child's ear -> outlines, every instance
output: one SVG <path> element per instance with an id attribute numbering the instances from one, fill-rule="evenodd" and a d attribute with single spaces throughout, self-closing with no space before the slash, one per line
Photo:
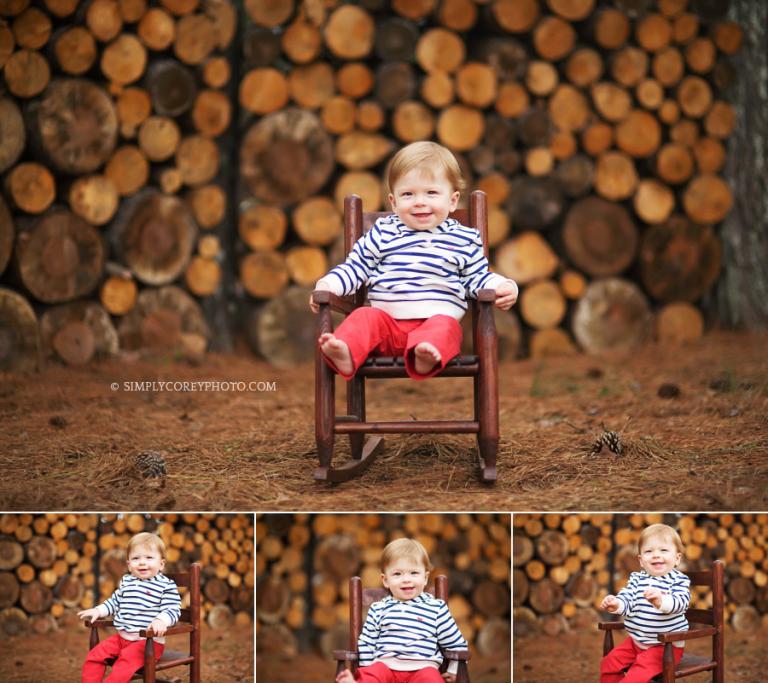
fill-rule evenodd
<path id="1" fill-rule="evenodd" d="M 452 195 L 451 198 L 450 207 L 450 211 L 454 211 L 457 208 L 458 202 L 460 198 L 460 193 L 457 189 Z"/>
<path id="2" fill-rule="evenodd" d="M 383 572 L 380 576 L 381 581 L 383 586 L 386 588 L 388 588 L 388 584 L 386 576 Z"/>
<path id="3" fill-rule="evenodd" d="M 388 193 L 388 200 L 393 211 L 394 209 L 395 211 L 395 199 L 394 195 L 390 193 L 389 195 Z"/>

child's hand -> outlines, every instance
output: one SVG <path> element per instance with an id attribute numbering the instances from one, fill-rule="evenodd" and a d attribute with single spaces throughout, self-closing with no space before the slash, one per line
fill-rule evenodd
<path id="1" fill-rule="evenodd" d="M 315 286 L 314 291 L 330 291 L 330 288 L 325 281 L 321 279 L 317 282 Z M 317 314 L 319 311 L 319 305 L 314 303 L 311 295 L 310 294 L 309 304 L 311 309 L 313 313 Z"/>
<path id="2" fill-rule="evenodd" d="M 98 608 L 90 608 L 85 610 L 78 612 L 77 616 L 82 620 L 87 620 L 91 622 L 99 618 L 100 614 Z"/>
<path id="3" fill-rule="evenodd" d="M 162 637 L 167 630 L 168 626 L 166 622 L 159 618 L 155 618 L 148 627 L 154 632 L 155 636 Z"/>
<path id="4" fill-rule="evenodd" d="M 617 611 L 620 607 L 620 603 L 616 597 L 612 595 L 607 595 L 603 600 L 599 608 L 612 613 Z"/>
<path id="5" fill-rule="evenodd" d="M 335 679 L 336 683 L 355 683 L 354 677 L 350 671 L 345 668 Z"/>
<path id="6" fill-rule="evenodd" d="M 644 591 L 644 597 L 657 609 L 661 609 L 662 600 L 664 593 L 658 588 L 654 587 L 650 587 Z"/>
<path id="7" fill-rule="evenodd" d="M 501 310 L 508 310 L 516 303 L 518 296 L 518 285 L 512 280 L 507 280 L 496 287 L 496 296 L 495 305 Z"/>
<path id="8" fill-rule="evenodd" d="M 442 675 L 442 677 L 446 683 L 455 683 L 456 681 L 456 675 L 451 673 L 445 672 Z"/>

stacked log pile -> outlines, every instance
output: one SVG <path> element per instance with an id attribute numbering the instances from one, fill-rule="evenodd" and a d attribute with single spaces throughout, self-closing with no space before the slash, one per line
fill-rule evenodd
<path id="1" fill-rule="evenodd" d="M 526 0 L 330 3 L 282 1 L 266 3 L 246 2 L 245 72 L 240 84 L 240 105 L 248 113 L 240 161 L 244 192 L 239 226 L 243 243 L 240 276 L 244 289 L 256 299 L 291 298 L 292 286 L 308 286 L 341 256 L 338 245 L 343 197 L 352 192 L 362 195 L 365 210 L 384 209 L 381 173 L 394 148 L 415 140 L 434 139 L 454 150 L 472 186 L 488 192 L 493 267 L 523 285 L 518 309 L 532 355 L 575 351 L 577 345 L 588 351 L 631 346 L 651 335 L 655 316 L 656 333 L 662 341 L 688 341 L 702 335 L 702 314 L 696 306 L 717 278 L 722 258 L 716 228 L 732 205 L 731 189 L 721 176 L 727 139 L 736 124 L 734 110 L 725 97 L 736 72 L 730 60 L 742 44 L 742 29 L 725 18 L 728 1 L 668 0 L 606 3 L 593 0 Z M 257 315 L 251 337 L 259 340 L 289 326 L 286 318 L 260 328 Z M 292 327 L 279 350 L 305 341 Z M 510 326 L 512 355 L 521 338 L 517 326 Z M 277 314 L 294 317 L 302 313 L 286 303 Z"/>
<path id="2" fill-rule="evenodd" d="M 403 536 L 415 538 L 426 547 L 434 568 L 431 576 L 447 574 L 449 586 L 449 607 L 463 634 L 474 648 L 485 655 L 503 657 L 510 645 L 509 615 L 510 547 L 509 515 L 481 514 L 416 514 L 410 515 L 348 514 L 270 514 L 257 516 L 256 603 L 258 649 L 293 658 L 302 648 L 314 646 L 329 658 L 333 650 L 347 648 L 349 609 L 348 580 L 355 575 L 361 576 L 364 588 L 381 588 L 379 559 L 387 542 Z"/>
<path id="3" fill-rule="evenodd" d="M 611 579 L 610 560 L 612 527 L 610 515 L 590 514 L 515 514 L 513 521 L 513 600 L 514 608 L 513 625 L 516 638 L 543 632 L 549 635 L 556 635 L 572 628 L 586 627 L 598 621 L 596 609 L 603 596 L 607 594 Z"/>
<path id="4" fill-rule="evenodd" d="M 343 3 L 314 0 L 248 0 L 242 4 L 242 54 L 230 48 L 238 16 L 232 0 L 17 0 L 0 4 L 0 63 L 5 91 L 0 100 L 0 159 L 4 196 L 0 203 L 0 322 L 0 367 L 34 366 L 39 352 L 76 364 L 119 348 L 177 348 L 198 359 L 211 339 L 226 348 L 234 302 L 242 297 L 253 311 L 243 323 L 253 347 L 274 364 L 293 364 L 312 355 L 312 318 L 304 304 L 314 281 L 343 256 L 339 244 L 343 196 L 360 193 L 366 210 L 385 208 L 381 175 L 394 149 L 413 140 L 436 139 L 456 152 L 472 187 L 488 192 L 493 267 L 523 285 L 519 307 L 502 322 L 505 355 L 520 353 L 522 317 L 527 350 L 534 355 L 627 347 L 655 334 L 666 342 L 695 340 L 704 329 L 699 303 L 718 276 L 722 259 L 717 227 L 732 205 L 731 190 L 722 176 L 727 138 L 737 124 L 727 93 L 737 74 L 732 59 L 744 40 L 739 26 L 725 18 L 729 1 L 671 0 L 465 0 Z M 43 339 L 35 335 L 36 317 L 57 310 Z"/>
<path id="5" fill-rule="evenodd" d="M 232 113 L 229 47 L 234 37 L 237 15 L 231 0 L 45 0 L 34 4 L 22 0 L 0 3 L 0 171 L 3 177 L 0 211 L 0 328 L 3 332 L 0 368 L 23 368 L 37 365 L 40 353 L 74 365 L 124 349 L 179 350 L 195 359 L 204 352 L 211 335 L 200 305 L 220 292 L 229 170 L 222 167 L 221 136 L 228 130 Z"/>
<path id="6" fill-rule="evenodd" d="M 253 611 L 253 524 L 251 515 L 171 514 L 157 517 L 137 514 L 128 515 L 50 514 L 3 514 L 0 518 L 0 638 L 32 630 L 40 634 L 76 623 L 76 611 L 94 606 L 109 597 L 126 571 L 126 546 L 131 536 L 142 531 L 154 531 L 163 538 L 167 548 L 166 571 L 184 571 L 193 561 L 202 563 L 203 616 L 213 628 L 225 628 L 233 623 L 251 623 Z M 189 595 L 182 590 L 182 604 L 188 605 Z"/>
<path id="7" fill-rule="evenodd" d="M 671 515 L 658 513 L 609 515 L 584 513 L 578 515 L 532 514 L 514 516 L 513 564 L 514 626 L 516 637 L 543 633 L 554 635 L 566 629 L 593 628 L 601 616 L 598 610 L 603 597 L 610 592 L 616 592 L 626 585 L 630 572 L 639 571 L 637 540 L 643 528 L 654 523 L 665 523 L 677 529 L 686 548 L 681 566 L 684 571 L 708 569 L 716 558 L 724 561 L 726 576 L 726 619 L 738 633 L 753 634 L 768 624 L 768 514 L 732 513 Z M 701 587 L 693 587 L 691 607 L 704 608 L 711 606 L 712 595 Z"/>

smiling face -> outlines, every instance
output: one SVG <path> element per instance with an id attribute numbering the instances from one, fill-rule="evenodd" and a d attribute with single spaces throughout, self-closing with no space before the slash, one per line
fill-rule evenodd
<path id="1" fill-rule="evenodd" d="M 671 537 L 665 534 L 655 534 L 646 538 L 640 551 L 639 559 L 641 567 L 651 576 L 664 576 L 678 566 L 682 556 L 678 551 L 674 541 Z"/>
<path id="2" fill-rule="evenodd" d="M 426 568 L 417 558 L 400 557 L 387 566 L 381 577 L 383 585 L 388 588 L 395 599 L 401 601 L 411 600 L 421 594 L 426 586 L 429 574 Z"/>
<path id="3" fill-rule="evenodd" d="M 153 578 L 164 569 L 165 561 L 156 547 L 148 544 L 138 544 L 133 547 L 129 553 L 128 558 L 128 569 L 130 574 L 137 578 L 145 580 Z"/>
<path id="4" fill-rule="evenodd" d="M 445 220 L 450 212 L 455 210 L 461 193 L 454 189 L 443 172 L 433 173 L 429 168 L 417 167 L 404 174 L 395 181 L 389 199 L 392 208 L 405 225 L 414 230 L 428 230 L 434 228 Z"/>

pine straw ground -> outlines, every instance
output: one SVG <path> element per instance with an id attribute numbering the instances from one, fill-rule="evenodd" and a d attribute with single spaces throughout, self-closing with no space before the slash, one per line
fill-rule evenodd
<path id="1" fill-rule="evenodd" d="M 596 624 L 593 629 L 583 629 L 556 636 L 539 636 L 514 639 L 514 660 L 514 683 L 581 683 L 598 680 L 602 646 L 603 633 L 598 631 Z M 725 642 L 725 680 L 729 683 L 764 683 L 768 667 L 768 648 L 764 647 L 768 635 L 764 629 L 750 636 L 737 634 L 730 627 L 726 627 Z M 711 639 L 687 641 L 686 650 L 700 656 L 711 656 Z M 701 673 L 684 678 L 688 683 L 711 683 L 712 674 Z M 623 634 L 615 639 L 617 646 L 623 638 Z"/>
<path id="2" fill-rule="evenodd" d="M 70 623 L 49 634 L 24 634 L 0 641 L 2 650 L 0 657 L 0 679 L 5 683 L 77 683 L 80 679 L 81 668 L 88 649 L 88 631 L 75 617 Z M 254 683 L 253 626 L 234 625 L 227 629 L 214 631 L 204 623 L 201 635 L 202 680 L 206 683 Z M 165 671 L 164 678 L 184 683 L 189 680 L 186 666 Z M 184 651 L 189 639 L 184 636 L 169 636 L 167 645 L 171 650 Z M 114 632 L 105 631 L 102 638 Z"/>
<path id="3" fill-rule="evenodd" d="M 149 361 L 126 357 L 75 370 L 51 363 L 41 374 L 0 376 L 0 510 L 184 509 L 189 510 L 566 510 L 747 510 L 768 508 L 768 372 L 766 335 L 715 332 L 692 347 L 668 350 L 651 344 L 634 353 L 508 362 L 501 365 L 501 441 L 498 482 L 489 488 L 476 480 L 474 440 L 468 436 L 390 436 L 385 451 L 360 480 L 334 486 L 314 482 L 313 371 L 310 365 L 282 371 L 243 355 L 211 355 L 198 368 L 168 359 Z M 369 418 L 469 417 L 471 399 L 466 380 L 369 382 Z M 274 391 L 126 391 L 122 383 L 131 380 L 199 380 L 276 382 Z M 163 486 L 147 485 L 135 471 L 134 456 L 147 448 L 163 452 L 169 473 Z M 625 455 L 589 452 L 602 427 L 621 432 Z M 673 399 L 657 396 L 663 383 L 676 384 L 681 394 Z"/>

